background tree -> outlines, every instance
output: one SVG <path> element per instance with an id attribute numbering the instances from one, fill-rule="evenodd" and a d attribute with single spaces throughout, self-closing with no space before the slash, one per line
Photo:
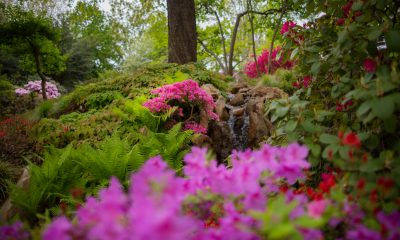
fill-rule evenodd
<path id="1" fill-rule="evenodd" d="M 123 61 L 123 46 L 127 45 L 128 41 L 127 36 L 124 36 L 123 32 L 125 28 L 115 21 L 112 16 L 107 15 L 104 11 L 100 9 L 98 5 L 89 2 L 79 1 L 70 15 L 72 28 L 71 29 L 75 36 L 81 39 L 84 38 L 96 45 L 95 46 L 93 55 L 96 68 L 100 70 L 107 70 L 113 68 Z"/>
<path id="2" fill-rule="evenodd" d="M 169 48 L 168 61 L 169 63 L 173 63 L 184 64 L 190 62 L 197 62 L 197 37 L 196 24 L 195 7 L 194 0 L 167 0 L 168 18 L 168 50 Z"/>
<path id="3" fill-rule="evenodd" d="M 41 77 L 42 93 L 43 99 L 47 100 L 46 92 L 45 88 L 46 80 L 44 73 L 52 74 L 57 74 L 61 72 L 65 69 L 65 61 L 68 57 L 68 55 L 61 56 L 59 50 L 54 44 L 60 40 L 60 31 L 56 29 L 53 29 L 51 19 L 40 15 L 35 17 L 33 12 L 23 12 L 19 6 L 2 8 L 8 21 L 0 25 L 0 43 L 1 41 L 0 49 L 4 50 L 14 55 L 20 55 L 24 57 L 20 62 L 21 69 L 28 71 L 32 73 L 36 72 Z"/>
<path id="4" fill-rule="evenodd" d="M 243 68 L 247 63 L 248 58 L 254 51 L 252 47 L 253 40 L 252 35 L 254 35 L 255 52 L 258 54 L 262 51 L 269 48 L 272 38 L 280 43 L 281 35 L 273 36 L 273 30 L 276 26 L 281 12 L 282 5 L 281 1 L 241 0 L 196 0 L 196 17 L 200 23 L 198 26 L 198 41 L 201 46 L 198 54 L 201 61 L 205 61 L 206 64 L 216 61 L 218 62 L 217 66 L 213 67 L 215 70 L 226 69 L 226 73 L 232 73 L 236 67 Z M 288 7 L 283 18 L 297 18 L 299 19 L 308 17 L 308 13 L 303 6 L 299 6 L 294 12 L 294 4 L 292 0 L 288 0 Z M 250 14 L 253 18 L 242 18 Z M 253 25 L 249 20 L 253 20 Z"/>
<path id="5" fill-rule="evenodd" d="M 130 47 L 127 51 L 127 55 L 121 67 L 125 70 L 135 70 L 141 66 L 148 63 L 153 62 L 168 62 L 168 21 L 166 12 L 160 11 L 156 11 L 149 16 L 148 20 L 148 24 L 145 29 L 146 29 L 142 34 L 134 39 Z"/>
<path id="6" fill-rule="evenodd" d="M 90 77 L 97 77 L 98 73 L 94 60 L 95 60 L 95 55 L 96 47 L 98 44 L 98 38 L 80 37 L 74 31 L 73 33 L 71 24 L 72 20 L 72 17 L 68 15 L 64 14 L 58 17 L 59 20 L 55 22 L 54 27 L 61 29 L 61 41 L 56 44 L 62 55 L 68 54 L 68 58 L 65 63 L 66 67 L 66 70 L 57 75 L 53 74 L 51 76 L 53 79 L 63 85 L 70 90 L 73 90 L 74 85 L 85 80 Z"/>

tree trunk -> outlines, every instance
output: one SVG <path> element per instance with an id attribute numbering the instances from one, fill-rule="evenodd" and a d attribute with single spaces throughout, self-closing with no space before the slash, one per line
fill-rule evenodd
<path id="1" fill-rule="evenodd" d="M 185 64 L 191 62 L 197 62 L 197 33 L 196 28 L 195 7 L 194 0 L 167 0 L 168 18 L 168 47 L 169 51 L 168 58 L 168 62 L 171 63 Z"/>
<path id="2" fill-rule="evenodd" d="M 214 13 L 217 19 L 219 25 L 221 38 L 222 40 L 224 55 L 225 66 L 224 71 L 223 69 L 225 75 L 227 75 L 226 69 L 228 65 L 227 58 L 226 48 L 224 35 L 221 23 L 217 12 L 215 10 Z"/>
<path id="3" fill-rule="evenodd" d="M 247 14 L 249 12 L 247 11 L 237 14 L 237 16 L 235 26 L 233 30 L 231 41 L 229 56 L 229 61 L 228 74 L 231 75 L 233 74 L 233 57 L 234 49 L 236 38 L 237 32 L 240 22 L 241 17 Z"/>
<path id="4" fill-rule="evenodd" d="M 271 41 L 271 45 L 270 50 L 268 62 L 268 69 L 267 73 L 269 74 L 271 73 L 272 63 L 271 65 L 272 57 L 272 53 L 274 44 L 274 40 L 280 25 L 282 19 L 285 12 L 287 1 L 288 0 L 284 0 L 284 1 L 280 18 L 279 19 Z"/>
<path id="5" fill-rule="evenodd" d="M 257 59 L 255 48 L 255 39 L 254 35 L 253 20 L 252 16 L 249 13 L 250 25 L 251 23 L 252 37 L 252 43 L 253 53 L 254 61 L 255 63 L 258 76 L 259 77 L 261 77 L 261 73 L 260 73 L 258 64 Z"/>
<path id="6" fill-rule="evenodd" d="M 26 38 L 29 43 L 31 46 L 33 50 L 36 65 L 36 69 L 38 74 L 42 81 L 41 82 L 42 90 L 42 94 L 43 100 L 47 100 L 46 89 L 45 84 L 46 86 L 46 78 L 44 74 L 42 73 L 41 68 L 40 58 L 40 54 L 38 50 L 31 41 L 27 38 Z"/>

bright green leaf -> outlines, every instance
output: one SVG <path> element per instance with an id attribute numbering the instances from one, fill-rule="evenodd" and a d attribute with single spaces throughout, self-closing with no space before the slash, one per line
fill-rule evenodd
<path id="1" fill-rule="evenodd" d="M 311 68 L 311 71 L 315 76 L 318 75 L 319 72 L 321 68 L 322 63 L 319 61 L 318 61 L 314 63 Z"/>
<path id="2" fill-rule="evenodd" d="M 371 100 L 369 100 L 364 102 L 358 107 L 360 108 L 358 108 L 356 113 L 357 117 L 359 117 L 364 114 L 368 112 L 371 108 Z"/>
<path id="3" fill-rule="evenodd" d="M 296 128 L 298 124 L 298 121 L 296 120 L 291 120 L 287 122 L 285 128 L 285 132 L 288 133 L 292 133 Z"/>
<path id="4" fill-rule="evenodd" d="M 377 115 L 376 116 L 384 120 L 385 119 L 389 118 L 393 113 L 394 109 L 394 104 L 391 97 L 389 96 L 385 96 L 387 97 L 378 98 L 374 98 L 371 103 L 373 112 Z"/>
<path id="5" fill-rule="evenodd" d="M 299 48 L 295 48 L 297 49 L 294 49 L 292 53 L 291 52 L 290 60 L 294 60 L 293 59 L 299 50 Z"/>
<path id="6" fill-rule="evenodd" d="M 383 169 L 383 167 L 382 163 L 378 160 L 372 159 L 365 164 L 360 167 L 360 171 L 363 172 L 373 172 L 378 171 L 382 169 Z"/>
<path id="7" fill-rule="evenodd" d="M 320 142 L 325 143 L 323 144 L 327 144 L 338 143 L 339 142 L 339 138 L 336 136 L 327 134 L 323 134 L 321 135 L 320 136 Z"/>
<path id="8" fill-rule="evenodd" d="M 400 36 L 400 31 L 396 29 L 391 29 L 386 33 L 384 35 L 387 47 L 388 50 L 392 52 L 399 52 L 400 50 L 400 46 L 399 42 Z"/>
<path id="9" fill-rule="evenodd" d="M 381 35 L 383 31 L 382 28 L 378 27 L 374 27 L 372 31 L 370 32 L 368 36 L 370 41 L 374 41 L 375 40 Z"/>

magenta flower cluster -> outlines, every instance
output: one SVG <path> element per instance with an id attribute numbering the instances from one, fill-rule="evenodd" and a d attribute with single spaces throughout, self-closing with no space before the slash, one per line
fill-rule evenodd
<path id="1" fill-rule="evenodd" d="M 15 88 L 15 93 L 20 97 L 22 96 L 30 93 L 30 91 L 23 88 L 17 88 L 16 90 Z"/>
<path id="2" fill-rule="evenodd" d="M 25 230 L 22 223 L 20 222 L 16 222 L 12 225 L 6 224 L 2 226 L 0 226 L 0 239 L 3 240 L 11 239 L 16 240 L 24 240 L 29 239 L 29 232 Z"/>
<path id="3" fill-rule="evenodd" d="M 33 91 L 39 94 L 39 97 L 42 97 L 42 90 L 41 81 L 39 80 L 37 81 L 29 81 L 28 84 L 27 84 L 23 86 L 27 89 L 20 88 L 15 90 L 15 93 L 21 96 L 28 94 Z M 58 92 L 57 86 L 50 82 L 46 82 L 46 86 L 45 84 L 47 98 L 50 99 L 58 98 L 62 95 Z"/>
<path id="4" fill-rule="evenodd" d="M 298 78 L 296 82 L 293 83 L 293 86 L 299 88 L 303 87 L 301 85 L 301 84 L 305 85 L 303 86 L 307 88 L 312 82 L 312 81 L 311 77 L 307 76 L 305 77 L 302 79 L 303 78 Z"/>
<path id="5" fill-rule="evenodd" d="M 164 113 L 174 107 L 170 102 L 174 100 L 180 102 L 180 104 L 187 104 L 191 108 L 197 107 L 201 109 L 204 109 L 210 118 L 213 119 L 219 120 L 219 116 L 212 111 L 217 104 L 213 102 L 213 98 L 206 91 L 201 89 L 196 81 L 189 79 L 182 82 L 178 82 L 170 85 L 166 85 L 160 88 L 151 91 L 151 94 L 159 96 L 144 102 L 143 106 L 149 108 L 152 112 L 159 113 Z M 186 123 L 185 130 L 192 129 L 196 133 L 204 133 L 208 130 L 193 122 L 191 123 Z M 173 113 L 171 115 L 175 113 L 177 115 L 183 117 L 183 108 L 179 108 Z M 167 127 L 171 127 L 170 123 Z"/>
<path id="6" fill-rule="evenodd" d="M 160 88 L 151 91 L 151 94 L 160 96 L 149 100 L 142 105 L 148 108 L 154 112 L 165 112 L 175 106 L 169 106 L 168 101 L 175 100 L 192 105 L 197 105 L 203 108 L 212 119 L 218 119 L 218 115 L 212 112 L 214 107 L 215 107 L 215 103 L 213 103 L 213 99 L 205 90 L 201 90 L 197 82 L 190 79 L 182 82 L 178 82 L 170 85 L 166 85 Z M 182 115 L 182 110 L 180 107 L 179 111 L 179 115 Z"/>
<path id="7" fill-rule="evenodd" d="M 400 238 L 400 213 L 395 211 L 388 215 L 381 211 L 377 212 L 376 217 L 381 226 L 381 232 L 367 228 L 361 222 L 366 216 L 357 204 L 346 199 L 342 202 L 335 202 L 327 198 L 310 199 L 307 192 L 293 191 L 278 185 L 285 181 L 290 185 L 299 179 L 305 179 L 304 169 L 310 168 L 310 164 L 305 160 L 308 155 L 308 149 L 293 142 L 285 148 L 263 145 L 261 150 L 241 152 L 234 151 L 231 160 L 232 169 L 222 165 L 218 165 L 216 161 L 207 159 L 207 150 L 194 147 L 184 158 L 185 164 L 183 171 L 186 177 L 178 177 L 159 156 L 149 159 L 138 172 L 131 176 L 131 184 L 127 195 L 116 178 L 111 178 L 109 188 L 100 190 L 98 200 L 92 197 L 87 198 L 85 206 L 79 208 L 73 221 L 63 216 L 55 219 L 43 232 L 43 240 L 95 239 L 100 240 L 117 239 L 126 240 L 130 239 L 139 240 L 152 239 L 175 240 L 263 240 L 268 233 L 262 231 L 267 221 L 277 222 L 285 220 L 301 235 L 301 239 L 314 240 L 323 238 L 321 230 L 313 224 L 300 226 L 298 220 L 308 218 L 317 221 L 325 218 L 331 227 L 335 227 L 342 222 L 346 222 L 347 229 L 346 240 L 364 240 L 377 239 L 394 240 Z M 211 215 L 213 204 L 221 205 L 222 215 L 217 219 L 216 228 L 204 223 Z M 274 215 L 277 210 L 267 204 L 282 201 L 279 205 L 291 206 L 286 216 Z M 325 181 L 335 181 L 333 175 L 325 174 Z M 13 232 L 7 231 L 5 237 L 10 236 Z M 255 215 L 266 214 L 260 218 Z"/>
<path id="8" fill-rule="evenodd" d="M 288 60 L 284 63 L 283 62 L 283 57 L 282 55 L 278 61 L 275 60 L 277 54 L 281 48 L 278 46 L 277 48 L 273 50 L 271 58 L 272 62 L 271 70 L 273 74 L 278 68 L 289 69 L 293 68 L 293 62 Z M 259 67 L 260 73 L 264 73 L 264 74 L 268 73 L 268 68 L 269 50 L 265 49 L 257 59 L 257 63 Z M 254 78 L 258 76 L 256 66 L 254 61 L 250 61 L 246 66 L 245 69 L 245 73 L 249 75 L 249 78 Z"/>
<path id="9" fill-rule="evenodd" d="M 43 236 L 45 240 L 56 239 L 123 239 L 152 239 L 177 240 L 200 239 L 204 240 L 213 239 L 261 239 L 253 229 L 260 227 L 260 222 L 243 212 L 250 210 L 258 210 L 265 211 L 269 193 L 279 191 L 278 182 L 285 177 L 290 185 L 300 178 L 306 178 L 301 168 L 309 168 L 310 164 L 305 159 L 308 154 L 307 148 L 294 143 L 285 148 L 272 147 L 265 144 L 259 151 L 234 152 L 232 159 L 232 169 L 227 169 L 225 165 L 218 165 L 216 161 L 206 159 L 207 149 L 192 148 L 192 152 L 184 157 L 185 165 L 183 171 L 187 178 L 176 177 L 172 170 L 167 169 L 167 164 L 159 157 L 150 158 L 139 171 L 131 177 L 131 184 L 129 194 L 125 194 L 121 188 L 119 181 L 112 177 L 110 188 L 101 190 L 99 194 L 100 200 L 89 198 L 84 206 L 77 211 L 76 224 L 64 217 L 58 218 L 48 227 Z M 189 196 L 202 196 L 201 192 L 217 195 L 224 200 L 224 207 L 225 216 L 219 219 L 219 228 L 206 228 L 200 212 L 196 212 L 196 208 L 190 208 L 192 214 L 188 214 L 184 207 Z M 328 203 L 322 200 L 317 203 L 309 203 L 305 195 L 294 195 L 292 191 L 288 191 L 286 195 L 286 201 L 290 202 L 294 201 L 298 202 L 298 206 L 293 212 L 293 218 L 304 216 L 310 216 L 314 218 L 320 218 Z M 305 234 L 320 237 L 319 229 L 299 229 Z M 238 209 L 237 204 L 243 205 L 242 210 Z M 201 208 L 207 208 L 209 204 L 204 204 Z"/>
<path id="10" fill-rule="evenodd" d="M 304 39 L 301 34 L 297 36 L 297 31 L 293 29 L 296 27 L 301 27 L 299 26 L 298 26 L 294 23 L 292 21 L 288 21 L 286 22 L 285 22 L 280 32 L 282 36 L 283 35 L 286 34 L 287 37 L 292 38 L 294 43 L 300 45 L 302 41 L 303 43 L 304 41 Z M 307 28 L 307 24 L 303 24 L 303 28 Z M 297 37 L 298 41 L 295 40 Z"/>
<path id="11" fill-rule="evenodd" d="M 282 35 L 287 32 L 292 32 L 294 31 L 290 29 L 296 27 L 296 24 L 291 21 L 288 21 L 284 23 L 280 32 L 281 36 Z"/>
<path id="12" fill-rule="evenodd" d="M 196 134 L 203 134 L 207 133 L 207 128 L 205 128 L 202 126 L 193 121 L 189 122 L 186 122 L 184 126 L 184 131 L 189 130 L 189 129 L 193 130 L 193 133 Z"/>

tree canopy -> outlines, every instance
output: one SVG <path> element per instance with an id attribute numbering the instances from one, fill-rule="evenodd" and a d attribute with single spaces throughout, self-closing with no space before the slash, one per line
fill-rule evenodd
<path id="1" fill-rule="evenodd" d="M 56 29 L 53 29 L 51 19 L 41 15 L 35 16 L 32 11 L 27 12 L 22 10 L 17 6 L 13 6 L 15 7 L 3 8 L 6 18 L 6 22 L 0 25 L 0 32 L 2 32 L 0 39 L 1 44 L 0 49 L 15 55 L 20 55 L 24 59 L 20 60 L 20 69 L 34 73 L 38 73 L 42 80 L 42 91 L 43 99 L 47 99 L 45 88 L 46 79 L 43 73 L 50 74 L 58 74 L 65 70 L 65 61 L 68 57 L 68 55 L 61 56 L 59 50 L 54 44 L 60 40 L 60 31 Z"/>

